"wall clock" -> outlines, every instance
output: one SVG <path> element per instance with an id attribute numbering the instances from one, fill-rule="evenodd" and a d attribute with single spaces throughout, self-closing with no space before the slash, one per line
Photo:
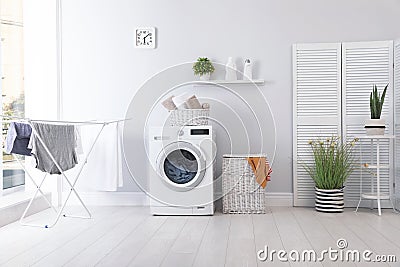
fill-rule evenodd
<path id="1" fill-rule="evenodd" d="M 156 40 L 156 29 L 153 27 L 139 27 L 141 28 L 136 28 L 135 33 L 135 47 L 140 48 L 155 48 Z"/>

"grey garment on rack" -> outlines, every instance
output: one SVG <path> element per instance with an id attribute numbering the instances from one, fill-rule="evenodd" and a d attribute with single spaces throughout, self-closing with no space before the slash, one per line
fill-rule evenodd
<path id="1" fill-rule="evenodd" d="M 78 162 L 76 151 L 76 133 L 74 125 L 61 125 L 51 124 L 32 122 L 32 126 L 44 143 L 54 158 L 57 163 L 63 171 L 73 168 Z M 60 170 L 57 167 L 38 138 L 32 133 L 29 145 L 32 150 L 32 154 L 36 160 L 36 168 L 44 172 L 51 174 L 61 174 Z"/>
<path id="2" fill-rule="evenodd" d="M 5 152 L 9 154 L 11 153 L 20 155 L 31 156 L 31 149 L 28 148 L 28 144 L 31 136 L 32 130 L 31 126 L 28 123 L 11 122 L 8 129 L 7 134 L 5 146 Z"/>

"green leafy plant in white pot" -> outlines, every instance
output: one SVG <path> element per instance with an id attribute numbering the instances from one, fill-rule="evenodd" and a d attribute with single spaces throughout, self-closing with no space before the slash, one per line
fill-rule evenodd
<path id="1" fill-rule="evenodd" d="M 343 195 L 344 185 L 346 180 L 356 167 L 355 160 L 353 153 L 355 145 L 358 140 L 356 138 L 346 142 L 344 142 L 338 137 L 333 136 L 324 140 L 322 139 L 317 139 L 309 141 L 312 154 L 312 160 L 302 163 L 303 167 L 311 177 L 315 184 L 315 209 L 320 212 L 327 212 L 334 213 L 343 212 L 344 206 L 344 199 Z"/>
<path id="2" fill-rule="evenodd" d="M 385 87 L 383 91 L 382 95 L 378 92 L 378 88 L 374 83 L 372 92 L 370 94 L 370 108 L 371 118 L 367 121 L 365 125 L 366 133 L 368 135 L 384 135 L 385 127 L 385 120 L 381 119 L 381 115 L 384 102 L 386 93 L 388 87 L 388 83 Z"/>
<path id="3" fill-rule="evenodd" d="M 200 76 L 200 80 L 209 80 L 211 75 L 215 70 L 215 69 L 212 63 L 208 58 L 204 57 L 199 57 L 195 63 L 194 62 L 193 69 L 194 73 L 196 76 Z"/>

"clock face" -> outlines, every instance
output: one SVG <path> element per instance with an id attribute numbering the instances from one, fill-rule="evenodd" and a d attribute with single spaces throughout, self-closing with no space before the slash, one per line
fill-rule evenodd
<path id="1" fill-rule="evenodd" d="M 136 35 L 135 46 L 141 48 L 155 48 L 155 43 L 156 39 L 155 32 L 155 28 L 137 28 L 136 31 Z"/>

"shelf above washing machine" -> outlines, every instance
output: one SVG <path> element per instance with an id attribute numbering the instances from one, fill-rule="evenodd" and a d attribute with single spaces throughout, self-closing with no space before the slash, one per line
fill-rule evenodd
<path id="1" fill-rule="evenodd" d="M 195 83 L 197 85 L 204 85 L 223 84 L 228 84 L 235 85 L 233 84 L 242 85 L 250 85 L 254 84 L 259 85 L 264 85 L 265 81 L 264 79 L 255 79 L 253 80 L 231 80 L 233 81 L 225 80 L 218 80 L 196 81 L 192 82 Z"/>

